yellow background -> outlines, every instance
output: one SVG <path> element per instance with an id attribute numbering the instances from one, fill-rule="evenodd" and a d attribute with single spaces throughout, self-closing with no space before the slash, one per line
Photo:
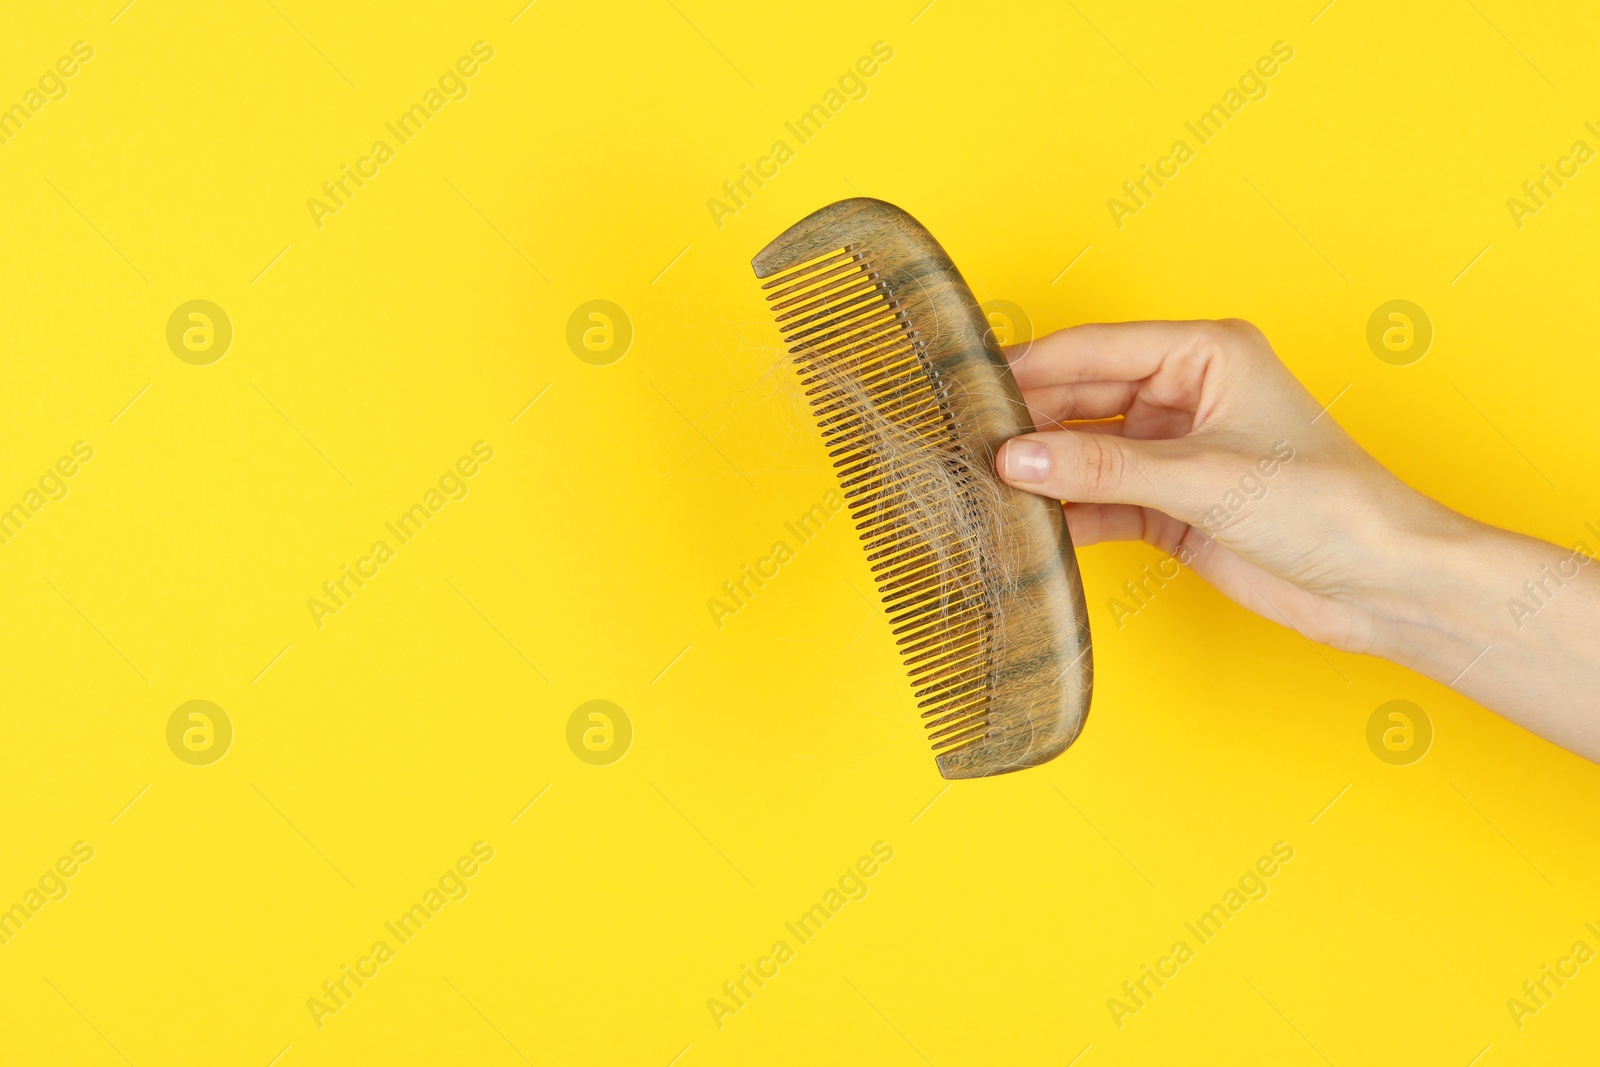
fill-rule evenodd
<path id="1" fill-rule="evenodd" d="M 4 1062 L 96 1064 L 995 1063 L 1552 1064 L 1594 1047 L 1600 966 L 1592 963 L 1518 1030 L 1505 1002 L 1600 922 L 1599 772 L 1406 670 L 1312 646 L 1182 576 L 1118 630 L 1105 602 L 1157 554 L 1139 545 L 1082 552 L 1099 664 L 1094 709 L 1082 741 L 1045 769 L 945 787 L 936 774 L 852 533 L 838 517 L 720 630 L 705 603 L 833 487 L 820 445 L 784 387 L 748 258 L 790 222 L 857 191 L 903 205 L 942 239 L 981 298 L 1019 303 L 1040 332 L 1091 319 L 1244 316 L 1260 324 L 1307 387 L 1376 455 L 1412 483 L 1471 514 L 1570 545 L 1599 514 L 1592 412 L 1600 179 L 1591 165 L 1518 230 L 1505 202 L 1600 119 L 1595 15 L 1580 5 L 1504 3 L 982 4 L 953 0 L 760 6 L 711 0 L 318 5 L 296 0 L 8 3 L 0 46 L 0 103 L 17 101 L 77 39 L 96 54 L 0 153 L 4 240 L 0 503 L 16 502 L 79 439 L 96 454 L 1 552 L 0 905 L 18 899 L 79 839 L 96 855 L 0 952 Z M 469 886 L 320 1030 L 305 1005 L 479 839 L 496 849 Z M 1281 39 L 1295 56 L 1148 206 L 1117 229 L 1105 203 Z M 455 500 L 319 630 L 305 604 L 480 439 L 496 451 Z M 1120 1030 L 1106 1005 L 1278 840 L 1295 859 Z M 896 853 L 837 917 L 719 1030 L 706 1005 L 880 839 Z M 480 39 L 495 57 L 320 230 L 305 205 Z M 895 57 L 720 229 L 705 205 L 881 39 Z M 1395 297 L 1426 308 L 1437 336 L 1424 360 L 1394 368 L 1366 348 L 1368 314 Z M 1425 708 L 1437 735 L 1420 763 L 1389 767 L 1366 747 L 1367 717 L 1396 698 Z M 191 698 L 219 704 L 236 730 L 222 761 L 190 767 L 166 747 L 167 717 Z M 167 317 L 192 298 L 225 308 L 236 335 L 220 362 L 192 367 L 167 348 Z M 621 762 L 591 767 L 567 748 L 567 717 L 592 698 L 624 708 L 635 736 Z M 592 298 L 626 309 L 633 346 L 608 367 L 579 361 L 564 340 L 568 315 Z"/>

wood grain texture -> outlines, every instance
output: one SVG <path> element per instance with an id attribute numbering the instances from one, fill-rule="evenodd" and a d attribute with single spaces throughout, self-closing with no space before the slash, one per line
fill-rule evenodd
<path id="1" fill-rule="evenodd" d="M 794 225 L 752 260 L 788 340 L 832 455 L 874 568 L 935 747 L 939 773 L 950 779 L 990 776 L 1044 763 L 1065 750 L 1079 735 L 1089 709 L 1093 672 L 1090 631 L 1079 570 L 1059 503 L 1010 489 L 994 473 L 994 454 L 1007 439 L 1034 429 L 1018 388 L 978 305 L 950 258 L 926 229 L 901 209 L 881 201 L 858 197 L 827 206 Z M 993 534 L 958 545 L 916 545 L 930 536 L 908 525 L 907 494 L 868 431 L 889 424 L 938 454 Z M 946 574 L 925 574 L 932 558 Z"/>

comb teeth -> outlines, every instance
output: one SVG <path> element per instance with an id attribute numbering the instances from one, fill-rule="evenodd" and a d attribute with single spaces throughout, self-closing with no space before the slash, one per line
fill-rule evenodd
<path id="1" fill-rule="evenodd" d="M 950 753 L 981 742 L 989 731 L 992 656 L 992 609 L 977 533 L 971 459 L 955 424 L 941 379 L 927 358 L 925 342 L 863 251 L 847 245 L 816 257 L 764 283 L 767 298 L 787 343 L 873 569 L 883 608 L 899 645 L 923 723 L 936 754 Z M 937 468 L 915 465 L 910 472 L 896 468 L 896 457 L 937 458 Z M 953 489 L 956 500 L 931 514 L 924 500 L 948 501 Z"/>

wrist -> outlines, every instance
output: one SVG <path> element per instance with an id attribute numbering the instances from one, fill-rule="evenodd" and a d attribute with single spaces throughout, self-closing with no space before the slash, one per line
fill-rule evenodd
<path id="1" fill-rule="evenodd" d="M 1538 583 L 1572 553 L 1547 543 L 1488 526 L 1433 504 L 1436 513 L 1419 516 L 1385 543 L 1383 549 L 1395 562 L 1393 572 L 1373 591 L 1368 609 L 1372 617 L 1373 653 L 1450 685 L 1454 685 L 1488 648 L 1515 636 L 1519 620 L 1511 603 L 1522 596 L 1525 583 Z"/>

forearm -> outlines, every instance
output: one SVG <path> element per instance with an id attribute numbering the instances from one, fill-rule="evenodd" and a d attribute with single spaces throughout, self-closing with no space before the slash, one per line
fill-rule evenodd
<path id="1" fill-rule="evenodd" d="M 1443 683 L 1535 733 L 1590 760 L 1600 763 L 1600 565 L 1579 549 L 1565 548 L 1453 516 L 1423 532 L 1403 537 L 1400 555 L 1410 573 L 1378 598 L 1374 652 Z M 1595 552 L 1596 544 L 1577 546 Z"/>

